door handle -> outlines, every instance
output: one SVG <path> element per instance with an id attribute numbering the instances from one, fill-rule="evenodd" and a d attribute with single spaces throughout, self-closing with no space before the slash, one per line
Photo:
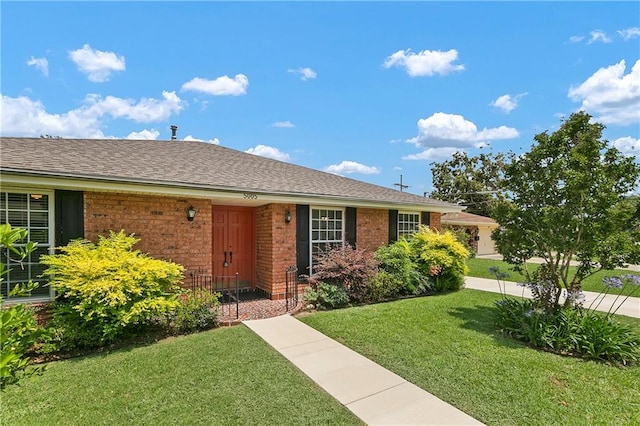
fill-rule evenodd
<path id="1" fill-rule="evenodd" d="M 223 267 L 227 267 L 228 266 L 227 257 L 227 251 L 222 252 L 224 253 L 224 258 Z"/>
<path id="2" fill-rule="evenodd" d="M 230 253 L 230 263 L 232 263 L 233 253 L 232 251 L 228 252 Z"/>

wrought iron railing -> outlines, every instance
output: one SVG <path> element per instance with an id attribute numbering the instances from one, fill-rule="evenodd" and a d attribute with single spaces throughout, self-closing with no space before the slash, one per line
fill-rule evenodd
<path id="1" fill-rule="evenodd" d="M 228 315 L 231 316 L 233 307 L 235 304 L 235 319 L 239 318 L 240 289 L 239 288 L 239 274 L 224 276 L 215 276 L 202 271 L 191 272 L 191 288 L 193 291 L 198 290 L 204 290 L 212 294 L 217 293 L 220 295 L 220 301 L 223 314 L 226 307 L 228 310 Z"/>
<path id="2" fill-rule="evenodd" d="M 286 298 L 285 307 L 287 313 L 290 309 L 290 303 L 292 310 L 296 308 L 298 304 L 298 296 L 299 298 L 298 289 L 298 268 L 294 266 L 290 266 L 285 273 L 285 300 Z"/>

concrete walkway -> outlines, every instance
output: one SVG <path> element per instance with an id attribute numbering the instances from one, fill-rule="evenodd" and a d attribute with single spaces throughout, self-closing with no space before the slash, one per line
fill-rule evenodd
<path id="1" fill-rule="evenodd" d="M 612 311 L 618 308 L 616 314 L 640 318 L 640 297 L 630 297 L 625 300 L 625 296 L 616 297 L 610 294 L 603 297 L 600 293 L 584 291 L 585 301 L 583 306 L 588 307 L 590 306 L 596 310 L 605 312 Z M 502 291 L 509 295 L 531 298 L 531 292 L 524 287 L 518 285 L 514 282 L 500 282 L 504 289 L 500 290 L 498 283 L 495 279 L 488 279 L 472 277 L 465 277 L 465 287 L 467 288 L 498 293 Z"/>
<path id="2" fill-rule="evenodd" d="M 379 365 L 326 336 L 289 315 L 243 322 L 252 330 L 283 355 L 304 373 L 345 406 L 368 425 L 483 425 L 480 422 Z"/>
<path id="3" fill-rule="evenodd" d="M 482 423 L 388 370 L 301 322 L 289 314 L 266 319 L 243 321 L 243 323 L 368 425 L 482 425 Z M 585 291 L 585 306 L 606 312 L 617 307 L 617 314 L 640 318 L 640 297 L 625 298 Z M 529 291 L 513 282 L 503 282 L 501 291 L 496 280 L 471 277 L 465 277 L 466 288 L 526 297 L 532 297 Z"/>

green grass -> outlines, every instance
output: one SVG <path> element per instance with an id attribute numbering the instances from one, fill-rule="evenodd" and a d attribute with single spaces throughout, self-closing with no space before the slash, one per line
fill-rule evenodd
<path id="1" fill-rule="evenodd" d="M 467 264 L 470 270 L 467 276 L 492 279 L 496 279 L 495 275 L 489 274 L 488 267 L 498 267 L 503 271 L 511 275 L 505 280 L 509 281 L 520 282 L 525 282 L 524 276 L 512 270 L 510 265 L 500 260 L 473 258 L 467 260 Z M 604 290 L 602 283 L 602 278 L 610 276 L 618 276 L 628 274 L 635 274 L 640 275 L 640 272 L 624 270 L 611 270 L 609 271 L 600 271 L 584 280 L 583 283 L 583 290 L 595 292 L 600 292 Z M 629 295 L 636 287 L 627 285 L 623 288 L 622 295 Z M 537 269 L 538 265 L 529 263 L 530 271 Z M 570 267 L 570 274 L 575 273 L 575 267 Z M 640 291 L 636 290 L 634 296 L 640 297 Z M 618 290 L 610 290 L 610 294 L 617 294 Z"/>
<path id="2" fill-rule="evenodd" d="M 640 367 L 623 368 L 537 351 L 496 333 L 492 323 L 491 306 L 500 296 L 496 294 L 466 289 L 455 293 L 318 313 L 302 318 L 304 322 L 398 374 L 404 378 L 489 425 L 640 425 Z M 631 324 L 640 328 L 640 320 L 629 319 Z"/>
<path id="3" fill-rule="evenodd" d="M 108 354 L 91 356 L 50 363 L 43 376 L 22 381 L 20 385 L 10 387 L 1 397 L 0 417 L 2 425 L 245 425 L 362 424 L 359 420 L 252 332 L 244 326 L 236 326 L 162 341 L 148 346 L 125 349 Z"/>

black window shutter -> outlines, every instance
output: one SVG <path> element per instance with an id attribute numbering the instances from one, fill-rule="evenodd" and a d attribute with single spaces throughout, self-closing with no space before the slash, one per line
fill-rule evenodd
<path id="1" fill-rule="evenodd" d="M 298 275 L 309 275 L 310 257 L 310 222 L 309 224 L 310 216 L 310 210 L 309 205 L 296 205 L 296 251 Z"/>
<path id="2" fill-rule="evenodd" d="M 357 214 L 357 209 L 353 207 L 346 207 L 346 218 L 345 239 L 348 244 L 354 248 L 356 247 L 357 233 L 357 224 L 356 220 Z"/>
<path id="3" fill-rule="evenodd" d="M 398 238 L 398 210 L 389 210 L 389 244 L 396 242 Z"/>
<path id="4" fill-rule="evenodd" d="M 421 223 L 422 225 L 429 226 L 430 224 L 430 212 L 421 212 Z"/>
<path id="5" fill-rule="evenodd" d="M 55 190 L 55 244 L 57 247 L 67 245 L 72 239 L 84 238 L 84 216 L 83 191 L 77 191 Z"/>

